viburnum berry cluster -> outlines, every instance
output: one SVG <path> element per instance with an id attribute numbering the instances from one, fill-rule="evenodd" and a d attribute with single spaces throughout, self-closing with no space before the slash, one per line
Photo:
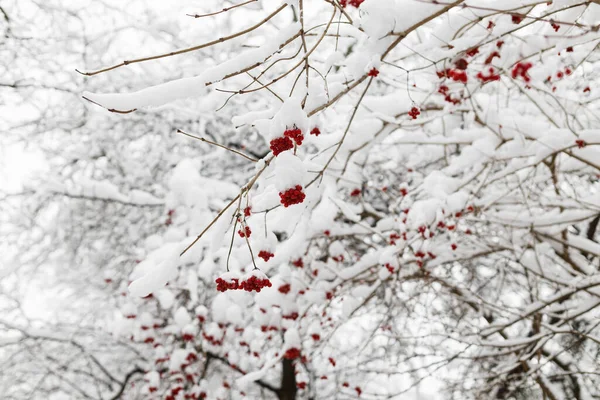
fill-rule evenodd
<path id="1" fill-rule="evenodd" d="M 436 75 L 440 78 L 446 77 L 458 82 L 465 83 L 465 85 L 468 81 L 468 76 L 465 70 L 466 70 L 468 63 L 462 58 L 459 62 L 461 68 L 454 69 L 450 68 L 443 71 L 438 71 Z"/>
<path id="2" fill-rule="evenodd" d="M 258 257 L 263 259 L 266 262 L 268 262 L 270 258 L 274 257 L 274 253 L 270 252 L 266 250 L 260 250 L 258 254 Z"/>
<path id="3" fill-rule="evenodd" d="M 484 75 L 481 71 L 476 74 L 478 75 L 476 75 L 478 79 L 485 83 L 487 82 L 500 80 L 500 75 L 496 73 L 493 67 L 488 68 L 488 75 Z"/>
<path id="4" fill-rule="evenodd" d="M 533 68 L 533 64 L 530 62 L 518 62 L 513 68 L 511 72 L 511 75 L 513 79 L 515 79 L 520 76 L 525 82 L 530 83 L 531 79 L 528 73 L 529 69 Z"/>
<path id="5" fill-rule="evenodd" d="M 416 107 L 412 107 L 408 114 L 412 119 L 417 119 L 417 117 L 421 114 L 420 110 Z"/>
<path id="6" fill-rule="evenodd" d="M 238 233 L 240 237 L 244 238 L 248 238 L 250 237 L 252 232 L 251 231 L 250 227 L 246 225 L 243 229 L 244 230 L 238 230 Z"/>
<path id="7" fill-rule="evenodd" d="M 285 130 L 284 133 L 284 137 L 290 138 L 291 139 L 299 146 L 301 145 L 304 139 L 302 132 L 299 128 L 295 127 L 294 128 Z"/>
<path id="8" fill-rule="evenodd" d="M 292 149 L 294 145 L 291 138 L 286 136 L 282 137 L 279 137 L 272 140 L 271 140 L 270 144 L 270 148 L 273 152 L 274 155 L 277 156 L 283 152 Z"/>
<path id="9" fill-rule="evenodd" d="M 368 72 L 368 76 L 371 77 L 377 77 L 379 74 L 379 70 L 377 68 L 373 68 Z"/>
<path id="10" fill-rule="evenodd" d="M 292 205 L 299 204 L 303 202 L 306 196 L 302 189 L 303 189 L 301 185 L 296 185 L 295 187 L 279 193 L 281 205 L 282 203 L 286 208 Z"/>
<path id="11" fill-rule="evenodd" d="M 224 292 L 228 290 L 244 290 L 250 292 L 254 291 L 259 292 L 264 288 L 273 286 L 268 278 L 264 274 L 258 270 L 254 270 L 251 274 L 240 281 L 240 278 L 236 275 L 229 272 L 216 279 L 215 281 L 217 285 L 217 291 Z"/>
<path id="12" fill-rule="evenodd" d="M 283 356 L 285 359 L 292 360 L 299 358 L 301 356 L 301 352 L 300 349 L 294 347 L 287 349 Z"/>

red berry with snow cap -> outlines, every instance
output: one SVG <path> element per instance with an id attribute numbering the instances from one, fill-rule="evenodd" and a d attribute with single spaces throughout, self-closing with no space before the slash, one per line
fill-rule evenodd
<path id="1" fill-rule="evenodd" d="M 302 190 L 302 186 L 296 185 L 295 187 L 279 193 L 281 205 L 282 203 L 287 209 L 290 205 L 299 204 L 303 202 L 306 196 Z"/>
<path id="2" fill-rule="evenodd" d="M 285 151 L 289 150 L 293 148 L 293 144 L 292 140 L 288 137 L 281 137 L 271 140 L 270 145 L 270 149 L 272 150 L 274 155 L 277 156 L 281 153 Z"/>

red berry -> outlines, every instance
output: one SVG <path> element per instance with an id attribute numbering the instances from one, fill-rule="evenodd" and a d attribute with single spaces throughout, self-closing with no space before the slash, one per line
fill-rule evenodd
<path id="1" fill-rule="evenodd" d="M 451 247 L 453 251 L 457 249 L 457 245 L 454 243 L 450 245 L 452 246 Z"/>
<path id="2" fill-rule="evenodd" d="M 579 139 L 574 142 L 577 144 L 578 148 L 582 148 L 586 146 L 586 142 L 583 140 Z"/>
<path id="3" fill-rule="evenodd" d="M 360 195 L 361 194 L 361 190 L 359 188 L 355 188 L 350 194 L 351 197 L 356 197 Z"/>
<path id="4" fill-rule="evenodd" d="M 310 134 L 317 136 L 321 134 L 320 128 L 316 127 L 311 130 Z"/>
<path id="5" fill-rule="evenodd" d="M 331 357 L 328 358 L 329 361 L 332 365 L 333 366 L 335 367 L 336 365 L 335 359 L 334 359 Z"/>
<path id="6" fill-rule="evenodd" d="M 251 207 L 249 206 L 244 209 L 244 214 L 247 218 L 248 217 L 251 215 Z"/>

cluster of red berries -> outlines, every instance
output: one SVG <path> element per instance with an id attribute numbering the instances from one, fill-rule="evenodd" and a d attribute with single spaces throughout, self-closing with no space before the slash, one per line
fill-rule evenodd
<path id="1" fill-rule="evenodd" d="M 355 7 L 356 8 L 357 8 L 366 0 L 340 0 L 340 5 L 344 8 L 349 4 Z"/>
<path id="2" fill-rule="evenodd" d="M 298 319 L 299 315 L 299 313 L 297 312 L 292 312 L 292 313 L 285 315 L 282 316 L 283 319 L 292 320 L 294 321 Z"/>
<path id="3" fill-rule="evenodd" d="M 294 127 L 293 129 L 286 129 L 284 132 L 284 137 L 291 139 L 299 146 L 301 145 L 304 138 L 302 131 L 298 128 Z"/>
<path id="4" fill-rule="evenodd" d="M 272 140 L 271 139 L 270 145 L 270 149 L 274 152 L 272 153 L 276 156 L 285 151 L 289 150 L 293 148 L 293 144 L 292 140 L 288 137 L 279 137 Z"/>
<path id="5" fill-rule="evenodd" d="M 165 225 L 168 226 L 170 226 L 172 223 L 172 218 L 174 214 L 175 210 L 171 209 L 170 209 L 167 214 L 168 216 L 167 220 L 165 221 Z"/>
<path id="6" fill-rule="evenodd" d="M 233 279 L 229 282 L 226 281 L 220 277 L 215 280 L 215 281 L 217 285 L 217 291 L 224 292 L 228 290 L 236 290 L 240 288 L 239 281 L 239 279 Z"/>
<path id="7" fill-rule="evenodd" d="M 251 235 L 251 230 L 249 226 L 245 226 L 243 232 L 242 230 L 238 230 L 238 233 L 242 238 L 247 237 L 249 238 Z"/>
<path id="8" fill-rule="evenodd" d="M 284 358 L 289 360 L 293 360 L 300 357 L 301 353 L 300 349 L 294 347 L 289 349 L 283 355 Z"/>
<path id="9" fill-rule="evenodd" d="M 522 15 L 516 14 L 512 14 L 511 17 L 512 22 L 515 24 L 519 24 L 523 21 L 524 17 Z"/>
<path id="10" fill-rule="evenodd" d="M 408 113 L 409 116 L 413 118 L 411 119 L 417 119 L 418 115 L 420 115 L 421 114 L 419 109 L 416 107 L 412 107 L 410 111 Z"/>
<path id="11" fill-rule="evenodd" d="M 261 327 L 261 331 L 263 332 L 274 331 L 278 331 L 279 329 L 278 327 L 274 326 L 262 325 Z"/>
<path id="12" fill-rule="evenodd" d="M 556 76 L 559 80 L 562 79 L 565 75 L 570 75 L 572 74 L 572 70 L 568 67 L 566 67 L 564 73 L 562 71 L 558 71 L 556 75 Z M 552 78 L 551 76 L 548 76 L 547 81 L 550 82 Z"/>
<path id="13" fill-rule="evenodd" d="M 468 80 L 468 78 L 467 73 L 463 70 L 456 70 L 452 69 L 448 72 L 448 76 L 455 81 L 464 83 L 466 84 Z"/>
<path id="14" fill-rule="evenodd" d="M 371 77 L 377 77 L 379 74 L 379 70 L 375 68 L 373 68 L 368 72 L 368 76 Z"/>
<path id="15" fill-rule="evenodd" d="M 560 29 L 560 25 L 553 21 L 551 21 L 551 25 L 555 32 L 559 32 L 557 31 Z"/>
<path id="16" fill-rule="evenodd" d="M 251 207 L 249 206 L 244 208 L 244 216 L 249 217 L 251 214 Z"/>
<path id="17" fill-rule="evenodd" d="M 581 139 L 579 139 L 574 142 L 577 144 L 578 148 L 582 148 L 586 146 L 587 143 L 583 140 Z"/>
<path id="18" fill-rule="evenodd" d="M 290 292 L 291 290 L 291 285 L 289 284 L 283 284 L 283 285 L 279 287 L 278 291 L 283 294 L 286 294 Z"/>
<path id="19" fill-rule="evenodd" d="M 304 264 L 302 258 L 295 259 L 297 260 L 292 261 L 292 265 L 293 265 L 298 268 L 303 268 L 304 266 Z"/>
<path id="20" fill-rule="evenodd" d="M 445 101 L 456 105 L 461 103 L 461 99 L 453 99 L 449 93 L 448 94 L 449 88 L 449 87 L 445 85 L 441 85 L 438 90 L 438 93 L 444 95 L 444 99 Z"/>
<path id="21" fill-rule="evenodd" d="M 440 78 L 446 77 L 458 82 L 467 83 L 468 79 L 467 74 L 465 70 L 467 65 L 461 65 L 458 67 L 465 67 L 463 68 L 451 69 L 447 69 L 444 71 L 438 71 L 436 75 Z M 466 64 L 468 63 L 462 59 L 461 60 Z"/>
<path id="22" fill-rule="evenodd" d="M 474 48 L 469 49 L 466 51 L 466 55 L 470 57 L 472 57 L 479 53 L 479 49 L 478 47 L 474 47 Z"/>
<path id="23" fill-rule="evenodd" d="M 484 64 L 488 65 L 492 63 L 493 59 L 497 57 L 500 58 L 502 57 L 498 51 L 492 51 L 494 52 L 490 53 L 484 62 Z"/>
<path id="24" fill-rule="evenodd" d="M 513 68 L 511 74 L 512 78 L 515 79 L 519 76 L 521 76 L 525 82 L 529 82 L 532 80 L 531 79 L 528 74 L 529 69 L 531 69 L 533 65 L 531 62 L 518 62 Z"/>
<path id="25" fill-rule="evenodd" d="M 244 290 L 250 292 L 255 291 L 260 292 L 262 288 L 267 287 L 271 287 L 272 285 L 269 279 L 257 277 L 256 275 L 252 275 L 241 282 L 238 280 L 240 279 L 232 278 L 229 282 L 220 277 L 215 280 L 217 287 L 217 291 L 224 292 L 228 290 Z"/>
<path id="26" fill-rule="evenodd" d="M 279 193 L 281 205 L 282 203 L 287 209 L 290 205 L 299 204 L 303 202 L 306 196 L 302 190 L 302 186 L 296 185 L 295 187 Z"/>
<path id="27" fill-rule="evenodd" d="M 316 127 L 314 128 L 310 131 L 311 136 L 312 135 L 313 135 L 317 136 L 321 134 L 320 128 Z"/>
<path id="28" fill-rule="evenodd" d="M 500 79 L 500 75 L 496 73 L 493 67 L 490 67 L 488 71 L 489 71 L 489 75 L 484 75 L 481 71 L 476 75 L 478 79 L 485 83 L 492 81 L 499 81 Z"/>
<path id="29" fill-rule="evenodd" d="M 258 257 L 263 259 L 266 262 L 268 262 L 270 258 L 274 257 L 274 254 L 270 252 L 265 250 L 262 250 L 258 252 Z"/>
<path id="30" fill-rule="evenodd" d="M 254 275 L 247 279 L 240 284 L 240 289 L 250 292 L 255 291 L 260 292 L 262 288 L 266 287 L 270 287 L 272 286 L 271 282 L 267 279 L 262 279 Z"/>

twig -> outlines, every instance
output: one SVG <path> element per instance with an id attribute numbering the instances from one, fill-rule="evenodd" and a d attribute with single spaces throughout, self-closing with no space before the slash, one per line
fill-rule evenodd
<path id="1" fill-rule="evenodd" d="M 253 162 L 258 162 L 258 160 L 251 157 L 245 154 L 234 149 L 230 148 L 226 146 L 209 140 L 202 137 L 196 136 L 185 132 L 180 129 L 177 129 L 177 133 L 180 133 L 184 135 L 195 139 L 224 149 L 239 155 Z"/>
<path id="2" fill-rule="evenodd" d="M 242 6 L 258 1 L 259 0 L 249 0 L 247 1 L 239 4 L 224 8 L 222 10 L 215 12 L 204 14 L 185 14 L 188 16 L 195 18 L 200 18 L 204 17 L 217 15 Z"/>

